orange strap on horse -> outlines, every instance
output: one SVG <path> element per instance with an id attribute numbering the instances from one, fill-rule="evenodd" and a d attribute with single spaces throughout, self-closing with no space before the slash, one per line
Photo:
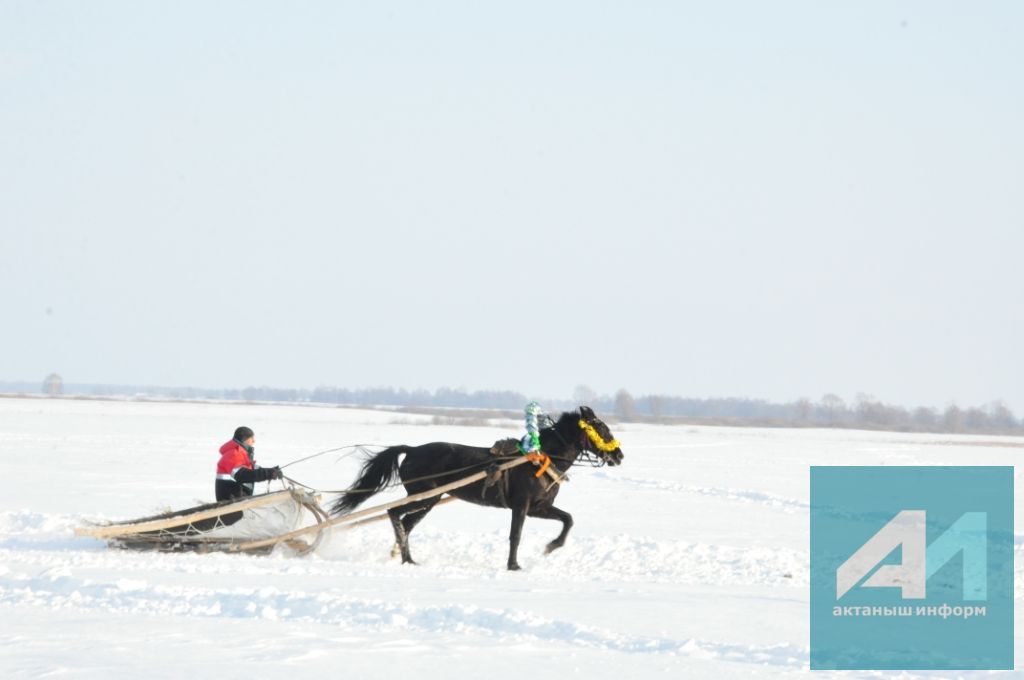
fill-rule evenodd
<path id="1" fill-rule="evenodd" d="M 549 456 L 542 452 L 538 451 L 536 452 L 532 452 L 526 455 L 527 459 L 540 466 L 539 470 L 535 473 L 535 478 L 540 478 L 548 469 L 551 465 L 551 460 Z"/>

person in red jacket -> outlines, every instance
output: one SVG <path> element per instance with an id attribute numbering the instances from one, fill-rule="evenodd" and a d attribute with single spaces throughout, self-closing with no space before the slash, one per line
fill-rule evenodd
<path id="1" fill-rule="evenodd" d="M 220 447 L 221 457 L 217 466 L 215 488 L 217 501 L 240 498 L 253 495 L 253 487 L 256 482 L 268 481 L 282 478 L 280 467 L 264 468 L 256 466 L 254 460 L 254 449 L 255 437 L 252 429 L 244 426 L 236 428 L 232 439 Z"/>

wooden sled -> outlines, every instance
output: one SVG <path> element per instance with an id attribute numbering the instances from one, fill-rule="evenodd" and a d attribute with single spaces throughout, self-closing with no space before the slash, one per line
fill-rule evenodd
<path id="1" fill-rule="evenodd" d="M 187 552 L 239 551 L 239 546 L 255 541 L 252 535 L 230 535 L 230 528 L 258 509 L 284 505 L 294 505 L 292 509 L 298 516 L 304 511 L 308 511 L 316 523 L 306 528 L 314 530 L 303 534 L 313 538 L 305 540 L 282 539 L 251 548 L 241 548 L 243 552 L 268 553 L 279 543 L 283 543 L 301 556 L 316 549 L 322 539 L 322 532 L 315 529 L 327 521 L 327 513 L 319 506 L 318 497 L 311 493 L 291 489 L 237 500 L 213 503 L 123 522 L 77 528 L 74 534 L 105 540 L 113 547 L 140 550 L 155 550 L 165 552 Z"/>

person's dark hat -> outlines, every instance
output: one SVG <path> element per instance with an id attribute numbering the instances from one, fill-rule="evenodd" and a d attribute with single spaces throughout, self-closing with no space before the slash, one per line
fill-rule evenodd
<path id="1" fill-rule="evenodd" d="M 234 433 L 233 439 L 241 442 L 245 442 L 249 438 L 254 436 L 253 430 L 248 427 L 242 426 L 236 429 Z"/>

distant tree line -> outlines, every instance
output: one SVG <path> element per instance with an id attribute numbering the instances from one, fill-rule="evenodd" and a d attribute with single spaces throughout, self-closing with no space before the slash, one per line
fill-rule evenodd
<path id="1" fill-rule="evenodd" d="M 528 399 L 521 394 L 513 391 L 468 391 L 460 389 L 442 388 L 435 390 L 409 390 L 386 387 L 355 389 L 322 386 L 312 389 L 281 388 L 264 386 L 252 386 L 240 389 L 213 389 L 207 388 L 80 384 L 63 384 L 64 392 L 70 396 L 76 395 L 104 397 L 152 397 L 187 400 L 211 400 L 289 402 L 303 402 L 363 406 L 429 407 L 474 408 L 501 410 L 521 410 Z M 39 388 L 28 383 L 0 383 L 0 392 L 35 392 Z M 48 393 L 44 383 L 44 393 Z"/>
<path id="2" fill-rule="evenodd" d="M 619 419 L 644 421 L 703 420 L 722 423 L 877 429 L 905 431 L 960 433 L 1024 434 L 1024 420 L 1018 420 L 1004 402 L 995 400 L 981 406 L 963 407 L 952 404 L 941 410 L 929 407 L 908 408 L 885 403 L 868 394 L 859 393 L 851 403 L 834 394 L 824 394 L 818 402 L 805 398 L 783 403 L 741 398 L 691 398 L 662 395 L 646 395 L 634 398 L 626 389 L 620 389 L 614 396 L 596 396 L 590 401 L 599 411 L 614 413 Z"/>
<path id="3" fill-rule="evenodd" d="M 413 407 L 431 407 L 498 409 L 498 410 L 521 409 L 527 401 L 522 394 L 512 391 L 467 391 L 460 389 L 442 388 L 432 391 L 423 389 L 409 390 L 386 387 L 377 388 L 353 389 L 330 387 L 319 387 L 312 390 L 281 390 L 263 387 L 250 387 L 238 392 L 241 398 L 246 400 L 307 401 L 322 403 L 360 405 L 379 405 Z"/>
<path id="4" fill-rule="evenodd" d="M 602 414 L 622 421 L 741 425 L 855 428 L 927 432 L 1013 434 L 1024 435 L 1024 420 L 1017 419 L 1004 402 L 997 400 L 980 406 L 964 407 L 952 404 L 941 410 L 927 407 L 908 408 L 885 403 L 868 394 L 859 394 L 850 402 L 833 393 L 826 394 L 816 401 L 807 398 L 781 403 L 745 398 L 698 398 L 664 395 L 634 395 L 622 388 L 612 395 L 601 395 L 585 385 L 576 387 L 571 399 L 542 399 L 542 406 L 549 411 L 569 410 L 586 403 Z M 64 394 L 119 397 L 125 396 L 182 399 L 316 403 L 361 406 L 390 406 L 412 408 L 483 409 L 516 413 L 520 411 L 529 398 L 519 392 L 494 390 L 470 391 L 450 388 L 409 390 L 384 387 L 357 389 L 323 386 L 312 389 L 296 389 L 252 386 L 240 389 L 168 388 L 145 386 L 77 385 L 64 383 Z M 29 392 L 27 383 L 0 383 L 0 391 Z"/>

